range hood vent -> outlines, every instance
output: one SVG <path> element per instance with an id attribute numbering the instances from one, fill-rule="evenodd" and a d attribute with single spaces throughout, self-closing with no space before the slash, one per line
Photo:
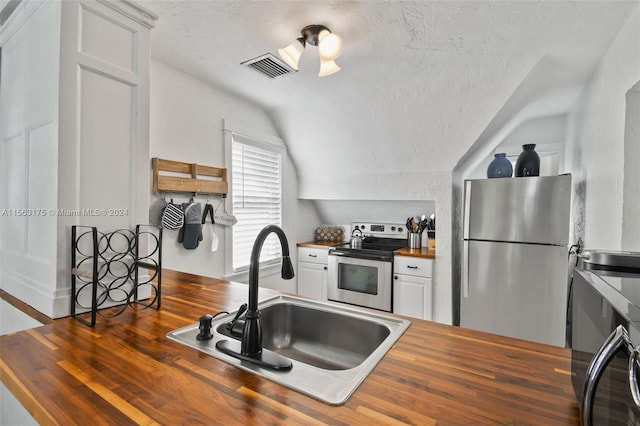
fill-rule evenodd
<path id="1" fill-rule="evenodd" d="M 297 72 L 271 53 L 268 53 L 244 62 L 240 64 L 253 70 L 270 79 L 275 79 Z"/>

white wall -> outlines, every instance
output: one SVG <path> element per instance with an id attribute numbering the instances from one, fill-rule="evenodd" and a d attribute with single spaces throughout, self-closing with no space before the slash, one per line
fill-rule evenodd
<path id="1" fill-rule="evenodd" d="M 622 234 L 624 167 L 625 163 L 638 164 L 640 158 L 625 158 L 625 130 L 626 94 L 640 79 L 640 9 L 636 9 L 619 33 L 569 116 L 569 133 L 566 156 L 566 170 L 573 173 L 576 202 L 574 229 L 575 236 L 583 238 L 585 247 L 615 250 L 621 248 Z M 634 248 L 639 251 L 639 241 Z"/>
<path id="2" fill-rule="evenodd" d="M 189 162 L 225 168 L 223 121 L 232 122 L 258 133 L 279 137 L 265 112 L 254 104 L 218 89 L 159 61 L 152 59 L 151 72 L 151 128 L 150 157 Z M 196 250 L 186 250 L 177 241 L 177 231 L 165 230 L 163 244 L 163 267 L 170 269 L 210 277 L 225 277 L 225 249 L 228 240 L 223 227 L 216 225 L 215 230 L 219 238 L 219 249 L 211 253 L 211 227 L 207 224 L 204 229 L 204 239 Z M 287 155 L 284 165 L 283 188 L 283 228 L 288 237 L 294 263 L 297 257 L 295 247 L 300 235 L 312 235 L 309 226 L 317 226 L 318 218 L 312 205 L 308 202 L 301 206 L 297 201 L 297 184 L 296 171 Z M 278 276 L 261 278 L 261 284 L 287 291 L 296 292 L 295 281 L 282 281 Z M 181 202 L 188 200 L 190 194 L 174 194 L 174 201 Z M 197 196 L 194 201 L 205 204 L 207 196 Z M 216 207 L 218 200 L 211 198 L 210 202 Z M 233 277 L 234 280 L 245 281 L 245 277 Z M 152 204 L 158 199 L 158 195 L 153 195 Z M 231 203 L 228 199 L 226 207 L 230 208 Z"/>
<path id="3" fill-rule="evenodd" d="M 475 169 L 465 178 L 470 179 L 482 179 L 487 177 L 487 169 L 496 153 L 506 153 L 508 158 L 513 164 L 515 173 L 515 165 L 519 156 L 523 149 L 522 145 L 532 143 L 536 145 L 535 150 L 540 155 L 540 176 L 557 175 L 559 171 L 559 164 L 564 152 L 566 133 L 567 114 L 559 114 L 535 117 L 521 123 L 508 134 L 504 138 L 483 161 L 478 162 Z"/>
<path id="4" fill-rule="evenodd" d="M 3 51 L 0 112 L 0 209 L 4 212 L 0 217 L 0 287 L 46 314 L 52 315 L 52 300 L 56 295 L 56 247 L 57 231 L 55 210 L 57 206 L 58 110 L 58 69 L 60 49 L 60 27 L 61 5 L 57 2 L 23 2 L 2 28 L 0 41 Z"/>

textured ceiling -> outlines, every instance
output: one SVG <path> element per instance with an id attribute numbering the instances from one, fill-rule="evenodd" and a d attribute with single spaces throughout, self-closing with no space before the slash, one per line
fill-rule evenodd
<path id="1" fill-rule="evenodd" d="M 327 185 L 335 177 L 365 178 L 372 174 L 396 176 L 399 171 L 413 173 L 449 172 L 482 134 L 484 140 L 490 140 L 485 131 L 499 114 L 504 122 L 542 95 L 582 86 L 638 1 L 466 1 L 143 1 L 138 3 L 160 15 L 152 35 L 152 56 L 201 79 L 262 106 L 271 117 L 287 145 L 300 174 L 303 196 L 331 197 L 331 191 L 313 185 Z M 343 71 L 324 78 L 317 77 L 318 61 L 315 47 L 308 46 L 301 59 L 299 73 L 271 81 L 239 65 L 243 61 L 288 45 L 307 24 L 324 24 L 343 37 L 344 49 L 337 61 Z M 571 107 L 572 97 L 565 98 L 565 105 L 550 105 L 555 115 Z M 512 96 L 520 86 L 528 88 L 515 102 Z M 544 115 L 544 105 L 539 104 L 540 115 Z"/>

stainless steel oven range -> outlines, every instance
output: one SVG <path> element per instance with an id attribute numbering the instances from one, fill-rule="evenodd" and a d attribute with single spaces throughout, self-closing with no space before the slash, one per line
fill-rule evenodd
<path id="1" fill-rule="evenodd" d="M 407 231 L 404 224 L 388 223 L 374 223 L 354 222 L 351 227 L 353 232 L 358 229 L 364 237 L 357 245 L 348 243 L 330 249 L 328 259 L 328 281 L 327 296 L 329 300 L 336 301 L 391 312 L 392 306 L 393 281 L 392 279 L 394 251 L 407 245 Z"/>

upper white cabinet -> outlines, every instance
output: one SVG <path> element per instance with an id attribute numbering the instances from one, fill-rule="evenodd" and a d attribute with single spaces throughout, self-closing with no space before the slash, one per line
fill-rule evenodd
<path id="1" fill-rule="evenodd" d="M 395 256 L 394 260 L 393 303 L 393 312 L 398 314 L 426 320 L 432 320 L 432 282 L 433 260 L 424 258 L 405 256 Z"/>
<path id="2" fill-rule="evenodd" d="M 327 281 L 328 259 L 328 249 L 298 247 L 297 294 L 319 300 L 327 300 Z"/>

